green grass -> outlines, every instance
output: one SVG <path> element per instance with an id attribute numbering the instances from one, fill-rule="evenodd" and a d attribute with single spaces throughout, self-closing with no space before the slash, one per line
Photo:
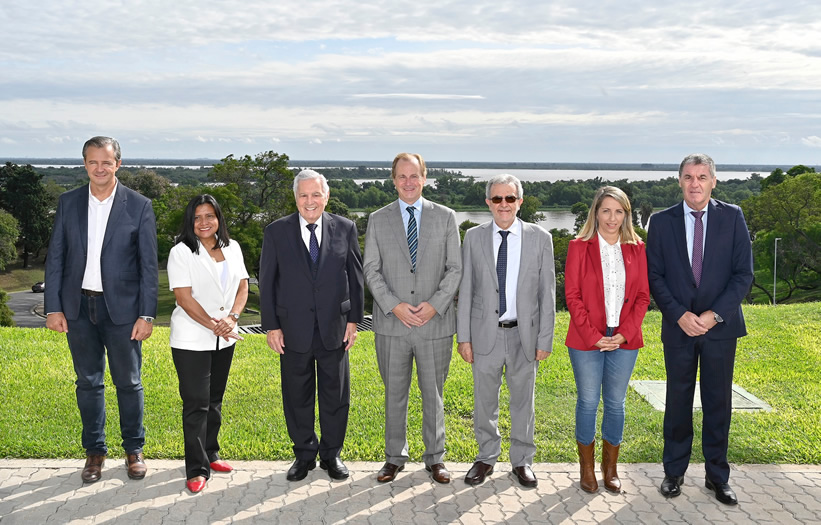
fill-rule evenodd
<path id="1" fill-rule="evenodd" d="M 745 307 L 750 335 L 739 341 L 734 381 L 774 407 L 773 413 L 734 414 L 731 428 L 729 458 L 733 463 L 821 463 L 821 310 L 817 304 Z M 81 457 L 83 453 L 79 443 L 81 427 L 75 402 L 71 361 L 64 336 L 41 329 L 1 328 L 0 337 L 0 458 Z M 263 336 L 250 336 L 238 345 L 225 399 L 221 441 L 224 458 L 285 460 L 293 458 L 282 412 L 278 357 L 267 348 Z M 540 366 L 536 387 L 538 463 L 575 461 L 574 422 L 575 386 L 567 352 L 563 345 L 569 317 L 563 312 L 558 317 L 553 355 Z M 177 380 L 168 345 L 168 328 L 158 327 L 144 347 L 143 379 L 146 392 L 145 424 L 147 429 L 146 454 L 152 458 L 182 458 L 181 404 L 177 391 Z M 376 363 L 372 333 L 363 333 L 351 353 L 352 399 L 350 419 L 343 457 L 348 460 L 383 461 L 384 394 Z M 471 462 L 477 450 L 472 428 L 472 383 L 470 367 L 454 352 L 445 392 L 448 461 Z M 661 462 L 663 416 L 631 390 L 628 394 L 625 440 L 620 457 L 627 462 Z M 663 353 L 659 339 L 660 315 L 651 311 L 644 323 L 646 347 L 639 355 L 633 379 L 664 379 Z M 421 399 L 414 381 L 409 412 L 409 447 L 411 459 L 419 461 L 424 448 L 421 439 Z M 108 418 L 107 423 L 108 446 L 114 451 L 120 450 L 116 400 L 109 378 L 107 385 Z M 503 436 L 503 461 L 507 460 L 509 417 L 506 405 L 508 391 L 503 386 L 500 425 Z M 700 451 L 701 418 L 696 414 L 693 462 L 703 461 Z"/>

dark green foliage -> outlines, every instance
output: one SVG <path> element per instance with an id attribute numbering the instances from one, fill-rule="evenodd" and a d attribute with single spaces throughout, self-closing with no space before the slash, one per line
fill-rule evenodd
<path id="1" fill-rule="evenodd" d="M 30 256 L 36 257 L 48 244 L 52 221 L 50 213 L 55 204 L 53 197 L 46 189 L 42 181 L 43 176 L 35 171 L 31 165 L 20 166 L 7 162 L 0 170 L 0 207 L 11 213 L 18 222 L 19 232 L 18 244 L 22 249 L 23 264 L 26 268 L 30 263 Z"/>
<path id="2" fill-rule="evenodd" d="M 13 313 L 10 309 L 6 303 L 8 298 L 7 293 L 0 289 L 0 326 L 12 327 L 16 325 L 13 320 Z"/>

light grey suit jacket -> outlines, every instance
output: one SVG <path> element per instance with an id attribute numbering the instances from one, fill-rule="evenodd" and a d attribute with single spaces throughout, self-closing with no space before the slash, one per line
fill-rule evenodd
<path id="1" fill-rule="evenodd" d="M 498 307 L 499 303 L 498 281 L 493 246 L 493 223 L 491 221 L 467 230 L 464 241 L 463 254 L 464 268 L 459 293 L 457 324 L 457 342 L 472 342 L 473 352 L 480 355 L 488 355 L 494 347 L 499 319 Z M 516 302 L 519 332 L 524 353 L 529 362 L 535 360 L 537 350 L 552 351 L 555 316 L 555 273 L 551 235 L 538 225 L 522 222 L 522 250 L 517 285 Z"/>
<path id="2" fill-rule="evenodd" d="M 455 333 L 455 313 L 453 302 L 462 274 L 462 259 L 460 249 L 460 237 L 454 211 L 424 199 L 419 230 L 416 271 L 412 273 L 410 255 L 398 200 L 372 213 L 367 226 L 363 267 L 365 279 L 374 299 L 373 312 L 373 328 L 376 334 L 398 336 L 408 335 L 412 331 L 390 312 L 403 301 L 414 306 L 426 301 L 434 307 L 437 313 L 428 323 L 418 328 L 420 336 L 426 339 L 436 339 L 451 336 Z"/>

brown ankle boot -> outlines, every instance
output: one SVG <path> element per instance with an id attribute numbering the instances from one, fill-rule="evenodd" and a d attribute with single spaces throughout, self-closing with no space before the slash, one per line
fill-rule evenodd
<path id="1" fill-rule="evenodd" d="M 580 485 L 583 490 L 589 493 L 594 493 L 598 490 L 598 486 L 594 470 L 595 462 L 594 456 L 595 444 L 595 440 L 588 445 L 584 445 L 577 441 L 578 450 L 580 462 Z"/>
<path id="2" fill-rule="evenodd" d="M 607 440 L 602 440 L 602 461 L 601 468 L 605 488 L 609 491 L 619 493 L 621 490 L 621 483 L 618 477 L 617 470 L 617 464 L 620 445 L 611 445 Z"/>

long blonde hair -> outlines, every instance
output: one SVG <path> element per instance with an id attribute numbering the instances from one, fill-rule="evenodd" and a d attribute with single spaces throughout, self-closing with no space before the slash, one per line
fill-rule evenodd
<path id="1" fill-rule="evenodd" d="M 596 193 L 586 221 L 576 238 L 587 241 L 592 239 L 597 235 L 598 227 L 597 213 L 604 198 L 610 197 L 616 200 L 621 206 L 625 212 L 625 216 L 620 229 L 620 243 L 625 244 L 636 244 L 640 241 L 640 237 L 635 233 L 632 223 L 632 214 L 630 201 L 626 194 L 619 188 L 612 186 L 605 186 L 598 189 Z"/>

